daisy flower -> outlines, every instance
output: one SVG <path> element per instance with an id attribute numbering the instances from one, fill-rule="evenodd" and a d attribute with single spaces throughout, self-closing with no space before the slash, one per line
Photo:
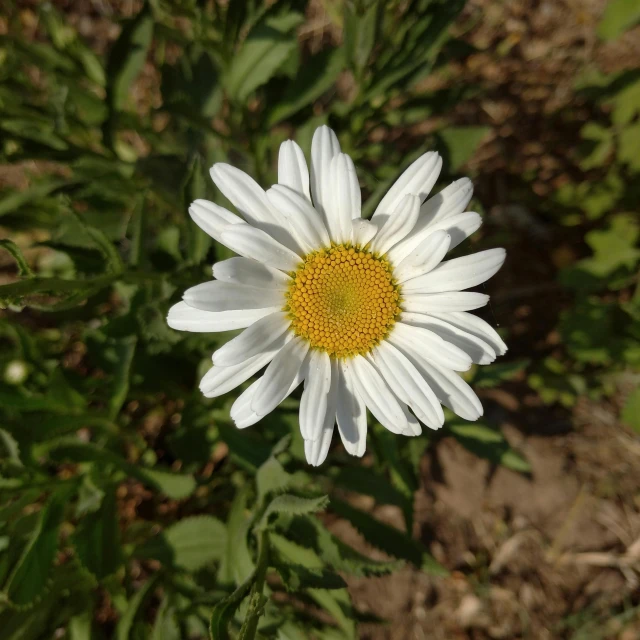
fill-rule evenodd
<path id="1" fill-rule="evenodd" d="M 240 429 L 257 423 L 303 383 L 299 419 L 308 463 L 318 466 L 325 460 L 336 424 L 346 451 L 362 457 L 366 447 L 367 409 L 388 430 L 407 437 L 421 434 L 421 423 L 434 430 L 442 426 L 444 419 L 441 403 L 466 420 L 476 420 L 484 412 L 476 394 L 456 372 L 467 371 L 473 363 L 487 364 L 506 351 L 506 345 L 490 325 L 468 312 L 488 304 L 487 294 L 464 291 L 486 281 L 497 272 L 506 258 L 504 249 L 493 249 L 446 261 L 442 258 L 482 225 L 478 213 L 464 211 L 472 196 L 471 180 L 463 177 L 427 200 L 443 163 L 437 152 L 427 152 L 408 167 L 388 191 L 369 220 L 361 218 L 361 194 L 353 161 L 342 152 L 335 133 L 325 125 L 317 129 L 312 142 L 310 172 L 301 148 L 294 141 L 285 141 L 279 150 L 278 183 L 265 192 L 249 175 L 225 163 L 214 164 L 210 177 L 240 215 L 205 200 L 195 200 L 188 212 L 202 230 L 239 255 L 213 265 L 214 280 L 190 288 L 168 314 L 168 324 L 175 329 L 197 332 L 213 332 L 246 329 L 213 353 L 213 366 L 200 382 L 201 393 L 210 398 L 227 393 L 266 367 L 265 373 L 242 392 L 231 408 L 231 417 Z"/>

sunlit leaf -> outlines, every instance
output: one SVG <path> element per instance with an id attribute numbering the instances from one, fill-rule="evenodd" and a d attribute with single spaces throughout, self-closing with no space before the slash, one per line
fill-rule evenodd
<path id="1" fill-rule="evenodd" d="M 202 515 L 185 518 L 167 528 L 158 535 L 150 540 L 137 550 L 137 556 L 148 558 L 153 558 L 170 567 L 176 567 L 192 571 L 196 571 L 216 560 L 220 560 L 226 550 L 227 534 L 225 526 L 222 522 L 211 516 Z"/>
<path id="2" fill-rule="evenodd" d="M 471 159 L 479 146 L 490 131 L 490 127 L 478 126 L 466 126 L 462 127 L 448 127 L 438 133 L 444 143 L 445 147 L 444 151 L 450 170 L 454 172 L 458 170 Z"/>
<path id="3" fill-rule="evenodd" d="M 153 33 L 153 19 L 148 4 L 145 3 L 144 8 L 130 21 L 125 24 L 120 35 L 109 52 L 106 72 L 108 100 L 110 105 L 116 110 L 122 110 L 129 96 L 132 84 L 142 69 L 150 46 Z"/>
<path id="4" fill-rule="evenodd" d="M 270 19 L 255 26 L 242 44 L 239 52 L 234 57 L 226 77 L 226 89 L 235 100 L 242 102 L 256 89 L 270 80 L 298 47 L 295 35 L 292 31 L 302 20 L 302 16 L 296 13 L 289 13 L 276 19 Z"/>
<path id="5" fill-rule="evenodd" d="M 622 413 L 622 420 L 633 428 L 635 431 L 640 432 L 640 387 L 638 387 L 629 395 L 625 403 Z"/>
<path id="6" fill-rule="evenodd" d="M 600 37 L 605 40 L 613 40 L 623 33 L 624 31 L 640 21 L 640 0 L 610 0 L 607 5 L 603 16 L 598 26 L 597 32 Z"/>
<path id="7" fill-rule="evenodd" d="M 479 457 L 485 458 L 495 464 L 499 464 L 515 471 L 526 473 L 531 471 L 530 465 L 524 457 L 513 449 L 500 431 L 480 422 L 472 423 L 451 424 L 448 428 L 456 439 L 466 448 Z"/>

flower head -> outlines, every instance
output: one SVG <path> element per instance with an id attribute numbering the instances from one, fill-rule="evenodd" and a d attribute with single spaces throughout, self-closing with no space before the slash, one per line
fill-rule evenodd
<path id="1" fill-rule="evenodd" d="M 464 291 L 489 279 L 504 263 L 504 249 L 494 249 L 443 262 L 444 255 L 478 229 L 482 220 L 477 213 L 464 211 L 472 195 L 472 183 L 464 177 L 427 199 L 443 165 L 438 153 L 425 153 L 402 174 L 381 201 L 370 221 L 361 218 L 361 194 L 353 162 L 341 149 L 334 131 L 325 126 L 316 130 L 312 144 L 310 173 L 301 148 L 293 141 L 283 142 L 279 152 L 278 183 L 265 192 L 252 178 L 230 165 L 219 163 L 211 168 L 212 179 L 241 215 L 234 214 L 214 203 L 196 199 L 188 213 L 204 231 L 239 255 L 213 265 L 214 280 L 189 289 L 169 313 L 168 324 L 175 329 L 204 332 L 246 329 L 213 353 L 213 366 L 200 383 L 203 395 L 216 398 L 243 383 L 265 366 L 267 370 L 236 399 L 230 414 L 238 428 L 250 427 L 274 409 L 301 384 L 300 426 L 308 462 L 319 466 L 327 456 L 335 424 L 348 453 L 360 456 L 365 452 L 368 410 L 391 432 L 412 437 L 421 433 L 421 423 L 437 430 L 444 422 L 442 403 L 464 419 L 475 420 L 483 413 L 478 397 L 456 372 L 468 370 L 473 363 L 488 364 L 507 349 L 493 327 L 468 312 L 487 304 L 488 295 Z"/>

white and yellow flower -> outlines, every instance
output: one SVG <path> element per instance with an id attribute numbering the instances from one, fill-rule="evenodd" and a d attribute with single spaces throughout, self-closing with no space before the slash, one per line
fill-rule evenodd
<path id="1" fill-rule="evenodd" d="M 308 462 L 318 466 L 326 458 L 336 423 L 346 451 L 361 457 L 366 447 L 367 408 L 390 432 L 410 436 L 421 434 L 420 422 L 435 430 L 443 426 L 442 403 L 464 419 L 475 420 L 484 412 L 476 394 L 456 372 L 468 370 L 473 363 L 487 364 L 506 351 L 506 345 L 490 325 L 468 312 L 488 303 L 487 294 L 463 291 L 490 279 L 504 263 L 505 250 L 493 249 L 444 262 L 445 255 L 482 225 L 478 213 L 464 211 L 472 196 L 472 183 L 461 178 L 427 200 L 443 163 L 437 152 L 425 153 L 404 172 L 381 201 L 370 221 L 361 218 L 361 194 L 353 162 L 341 149 L 334 131 L 323 125 L 313 136 L 310 173 L 301 148 L 293 141 L 283 142 L 279 153 L 278 184 L 265 191 L 245 173 L 222 162 L 211 167 L 211 178 L 241 215 L 234 214 L 211 202 L 196 199 L 188 213 L 204 231 L 239 255 L 213 265 L 214 280 L 189 289 L 168 314 L 168 324 L 175 329 L 198 332 L 215 332 L 247 328 L 213 354 L 213 365 L 199 385 L 205 397 L 217 397 L 242 384 L 262 368 L 267 370 L 236 399 L 230 414 L 239 429 L 255 424 L 304 382 L 300 405 L 300 426 Z"/>

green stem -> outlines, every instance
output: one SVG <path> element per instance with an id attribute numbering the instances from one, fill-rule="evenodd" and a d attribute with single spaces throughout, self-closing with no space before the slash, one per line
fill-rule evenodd
<path id="1" fill-rule="evenodd" d="M 238 640 L 254 640 L 257 630 L 259 619 L 264 612 L 264 608 L 267 598 L 263 593 L 269 561 L 269 550 L 270 544 L 267 530 L 262 530 L 259 541 L 259 550 L 256 570 L 255 575 L 255 581 L 251 590 L 247 615 L 238 636 Z"/>

